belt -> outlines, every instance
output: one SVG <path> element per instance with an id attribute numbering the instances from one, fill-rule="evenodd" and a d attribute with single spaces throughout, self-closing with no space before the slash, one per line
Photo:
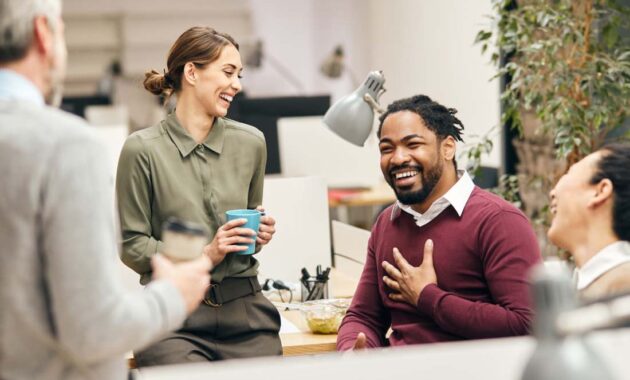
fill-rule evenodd
<path id="1" fill-rule="evenodd" d="M 255 295 L 256 293 L 261 291 L 261 286 L 257 278 L 258 277 L 251 277 L 235 278 L 234 277 L 225 279 L 219 283 L 211 282 L 203 301 L 206 304 L 213 307 L 219 307 L 223 304 L 248 295 Z"/>

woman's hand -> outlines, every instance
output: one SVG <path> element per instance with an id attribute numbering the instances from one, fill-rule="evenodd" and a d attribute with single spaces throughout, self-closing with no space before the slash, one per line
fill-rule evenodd
<path id="1" fill-rule="evenodd" d="M 273 235 L 276 231 L 275 226 L 276 222 L 272 217 L 267 215 L 261 216 L 259 229 L 256 241 L 257 245 L 262 246 L 267 244 L 272 240 Z M 264 206 L 259 206 L 255 209 L 264 213 Z"/>
<path id="2" fill-rule="evenodd" d="M 236 245 L 240 243 L 250 244 L 254 242 L 253 237 L 255 235 L 255 231 L 247 228 L 240 227 L 248 221 L 243 218 L 229 221 L 220 227 L 211 243 L 205 246 L 203 251 L 211 260 L 213 268 L 223 261 L 225 257 L 228 253 L 244 251 L 249 248 L 245 245 Z"/>

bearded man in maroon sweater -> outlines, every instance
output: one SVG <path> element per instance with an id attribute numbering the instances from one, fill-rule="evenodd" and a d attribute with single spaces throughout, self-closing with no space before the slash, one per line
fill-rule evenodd
<path id="1" fill-rule="evenodd" d="M 456 141 L 462 141 L 463 124 L 454 116 L 457 110 L 442 106 L 423 94 L 392 103 L 381 117 L 378 131 L 381 169 L 385 178 L 397 195 L 398 202 L 383 211 L 374 225 L 369 242 L 366 262 L 355 296 L 338 332 L 337 346 L 340 350 L 522 335 L 528 333 L 533 314 L 528 294 L 528 271 L 541 260 L 536 238 L 528 220 L 519 210 L 499 197 L 475 186 L 466 172 L 456 170 Z M 391 336 L 385 336 L 391 327 Z"/>

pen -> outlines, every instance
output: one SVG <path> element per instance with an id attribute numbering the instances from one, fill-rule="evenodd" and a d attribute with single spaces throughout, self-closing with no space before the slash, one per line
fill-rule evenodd
<path id="1" fill-rule="evenodd" d="M 314 282 L 312 287 L 311 287 L 306 300 L 308 301 L 316 299 L 315 296 L 317 291 L 318 285 L 318 283 Z"/>
<path id="2" fill-rule="evenodd" d="M 302 275 L 301 280 L 303 283 L 309 279 L 311 277 L 309 272 L 308 271 L 304 266 L 301 270 Z"/>

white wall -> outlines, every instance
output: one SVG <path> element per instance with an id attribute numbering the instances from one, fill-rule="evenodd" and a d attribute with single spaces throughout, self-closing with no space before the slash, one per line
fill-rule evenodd
<path id="1" fill-rule="evenodd" d="M 266 51 L 288 68 L 292 75 L 299 77 L 303 87 L 301 91 L 282 78 L 282 74 L 268 67 L 261 73 L 246 72 L 244 84 L 255 95 L 332 93 L 335 100 L 355 87 L 347 77 L 339 81 L 326 80 L 318 71 L 321 62 L 337 43 L 345 47 L 347 61 L 358 80 L 362 81 L 370 70 L 379 69 L 384 71 L 387 81 L 385 86 L 388 90 L 380 101 L 384 106 L 394 100 L 420 93 L 427 94 L 444 105 L 458 109 L 458 116 L 465 125 L 465 142 L 470 143 L 499 123 L 499 90 L 497 81 L 489 82 L 495 72 L 487 56 L 482 56 L 479 46 L 473 44 L 476 33 L 488 23 L 486 16 L 492 13 L 491 0 L 301 0 L 250 0 L 254 34 L 263 39 Z M 483 161 L 485 165 L 498 167 L 500 163 L 500 137 L 495 133 L 495 148 L 490 156 Z M 467 163 L 460 157 L 460 168 Z"/>
<path id="2" fill-rule="evenodd" d="M 96 87 L 94 82 L 113 57 L 121 56 L 126 73 L 138 78 L 146 68 L 164 68 L 166 52 L 176 36 L 188 26 L 202 23 L 212 25 L 233 35 L 241 42 L 263 39 L 266 54 L 275 59 L 284 68 L 268 63 L 260 70 L 245 69 L 244 88 L 252 95 L 263 96 L 331 93 L 335 99 L 352 90 L 354 85 L 348 76 L 336 81 L 324 78 L 319 71 L 320 64 L 336 45 L 341 44 L 346 52 L 346 61 L 360 83 L 372 69 L 383 69 L 387 80 L 385 86 L 388 90 L 382 98 L 383 105 L 400 98 L 423 92 L 447 106 L 456 108 L 466 128 L 466 142 L 474 142 L 472 135 L 481 135 L 499 122 L 499 105 L 498 82 L 488 82 L 494 71 L 487 57 L 481 55 L 479 46 L 473 45 L 475 34 L 489 21 L 485 16 L 491 14 L 491 0 L 231 0 L 187 0 L 176 3 L 166 0 L 113 0 L 105 2 L 88 2 L 80 0 L 66 0 L 64 4 L 70 53 L 69 66 L 68 92 L 81 93 Z M 500 166 L 498 135 L 493 153 L 485 164 Z M 299 79 L 301 89 L 293 85 L 285 77 L 287 73 Z M 135 116 L 139 112 L 130 107 L 130 113 Z"/>
<path id="3" fill-rule="evenodd" d="M 385 87 L 389 90 L 382 96 L 382 105 L 394 100 L 416 94 L 425 94 L 444 105 L 455 108 L 459 111 L 458 116 L 465 126 L 465 142 L 474 142 L 472 135 L 481 135 L 499 123 L 499 85 L 497 81 L 489 82 L 494 73 L 488 57 L 481 55 L 480 46 L 472 44 L 477 32 L 487 25 L 488 20 L 485 16 L 491 14 L 491 0 L 370 0 L 371 22 L 371 64 L 373 68 L 383 70 L 387 81 Z M 497 136 L 492 156 L 484 163 L 498 168 L 500 162 L 500 141 Z M 460 167 L 466 164 L 460 159 Z"/>
<path id="4" fill-rule="evenodd" d="M 96 83 L 112 60 L 117 59 L 121 61 L 124 75 L 129 79 L 142 78 L 146 70 L 153 69 L 161 71 L 165 67 L 168 50 L 180 34 L 191 26 L 206 25 L 230 34 L 238 40 L 251 36 L 251 22 L 247 0 L 182 0 L 175 2 L 168 0 L 113 0 L 101 1 L 63 0 L 63 16 L 66 23 L 66 36 L 69 53 L 65 93 L 69 95 L 79 95 L 92 94 L 96 89 Z"/>
<path id="5" fill-rule="evenodd" d="M 369 34 L 365 34 L 369 27 L 370 18 L 368 3 L 362 0 L 249 0 L 254 31 L 253 37 L 262 39 L 265 54 L 285 67 L 279 67 L 268 60 L 263 60 L 263 67 L 257 70 L 249 69 L 245 72 L 244 87 L 251 95 L 260 96 L 332 93 L 335 100 L 355 87 L 350 75 L 346 74 L 337 80 L 328 79 L 319 72 L 320 63 L 333 51 L 335 46 L 342 45 L 345 51 L 346 62 L 359 81 L 363 80 L 369 68 Z M 297 78 L 300 83 L 300 89 L 285 78 L 288 73 Z"/>
<path id="6" fill-rule="evenodd" d="M 253 37 L 261 39 L 263 43 L 264 54 L 268 57 L 262 63 L 262 67 L 257 70 L 249 70 L 244 73 L 244 90 L 255 96 L 284 95 L 293 95 L 313 92 L 314 74 L 313 64 L 314 60 L 313 42 L 317 25 L 314 24 L 314 6 L 312 0 L 301 1 L 283 0 L 250 0 L 249 5 L 251 9 L 253 29 Z M 287 79 L 287 76 L 296 77 L 299 83 L 297 86 Z M 279 65 L 272 62 L 277 61 Z"/>
<path id="7" fill-rule="evenodd" d="M 352 91 L 363 81 L 370 70 L 370 36 L 368 32 L 370 27 L 370 16 L 368 3 L 364 0 L 315 0 L 314 16 L 317 27 L 314 50 L 317 66 L 331 54 L 335 46 L 340 45 L 344 48 L 344 59 L 347 70 L 340 78 L 330 79 L 318 73 L 316 77 L 316 91 L 327 91 L 331 92 L 333 102 Z"/>

